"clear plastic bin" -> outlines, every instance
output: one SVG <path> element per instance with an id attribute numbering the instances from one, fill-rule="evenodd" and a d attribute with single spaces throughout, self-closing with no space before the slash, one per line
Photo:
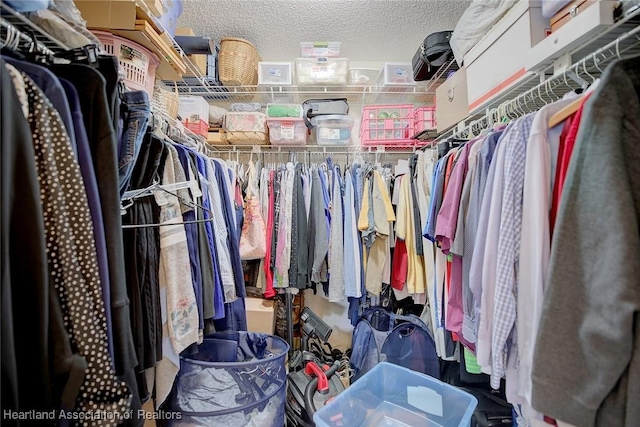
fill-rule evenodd
<path id="1" fill-rule="evenodd" d="M 346 85 L 349 73 L 349 62 L 347 58 L 296 58 L 296 75 L 298 85 L 316 85 L 320 84 L 331 85 Z"/>
<path id="2" fill-rule="evenodd" d="M 350 85 L 375 85 L 379 77 L 381 71 L 379 69 L 363 68 L 350 68 Z"/>
<path id="3" fill-rule="evenodd" d="M 303 119 L 281 118 L 272 118 L 267 120 L 267 124 L 269 129 L 269 137 L 272 145 L 306 145 L 307 129 Z"/>
<path id="4" fill-rule="evenodd" d="M 340 426 L 359 427 L 403 427 L 412 426 L 445 427 L 467 427 L 477 404 L 475 397 L 459 389 L 428 376 L 390 363 L 382 362 L 366 374 L 328 404 L 316 412 L 313 418 L 317 427 L 336 427 Z"/>
<path id="5" fill-rule="evenodd" d="M 347 145 L 351 144 L 351 134 L 354 123 L 354 119 L 346 115 L 325 115 L 323 116 L 317 116 L 311 119 L 312 126 L 315 126 L 316 142 L 319 145 Z"/>
<path id="6" fill-rule="evenodd" d="M 385 63 L 383 74 L 383 79 L 382 84 L 392 86 L 408 86 L 417 85 L 413 78 L 413 68 L 411 63 Z"/>
<path id="7" fill-rule="evenodd" d="M 301 53 L 301 57 L 309 58 L 312 57 L 339 57 L 341 48 L 341 42 L 300 42 Z"/>
<path id="8" fill-rule="evenodd" d="M 292 62 L 259 62 L 258 67 L 259 71 L 258 76 L 258 85 L 290 85 L 293 83 L 292 72 Z"/>

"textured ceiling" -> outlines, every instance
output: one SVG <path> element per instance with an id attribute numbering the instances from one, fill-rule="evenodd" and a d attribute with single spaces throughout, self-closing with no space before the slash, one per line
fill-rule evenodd
<path id="1" fill-rule="evenodd" d="M 349 58 L 352 62 L 410 62 L 416 50 L 425 37 L 432 32 L 452 29 L 470 2 L 462 0 L 215 0 L 184 0 L 184 11 L 179 25 L 193 28 L 198 35 L 209 36 L 216 40 L 226 36 L 244 38 L 254 43 L 263 59 L 267 61 L 289 61 L 300 55 L 299 41 L 342 41 L 342 56 Z"/>

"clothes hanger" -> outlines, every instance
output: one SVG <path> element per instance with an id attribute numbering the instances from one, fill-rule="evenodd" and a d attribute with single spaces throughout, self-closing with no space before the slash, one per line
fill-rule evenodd
<path id="1" fill-rule="evenodd" d="M 574 101 L 567 105 L 555 114 L 549 118 L 548 125 L 549 128 L 552 128 L 562 123 L 575 114 L 581 107 L 585 99 L 584 92 L 574 100 Z M 591 85 L 596 83 L 595 77 L 588 72 L 586 66 L 586 57 L 582 64 L 583 71 L 592 79 Z M 595 57 L 595 52 L 593 56 L 594 64 L 599 69 L 598 65 L 596 64 Z"/>

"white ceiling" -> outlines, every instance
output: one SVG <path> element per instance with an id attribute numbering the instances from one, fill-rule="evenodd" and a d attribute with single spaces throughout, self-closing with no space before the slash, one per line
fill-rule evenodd
<path id="1" fill-rule="evenodd" d="M 439 31 L 452 29 L 470 2 L 465 0 L 184 0 L 184 12 L 179 22 L 180 26 L 193 28 L 198 35 L 209 36 L 216 41 L 226 36 L 244 38 L 254 43 L 264 61 L 289 61 L 300 55 L 299 41 L 342 41 L 342 56 L 349 58 L 352 63 L 385 62 L 410 62 L 419 45 L 428 34 Z"/>

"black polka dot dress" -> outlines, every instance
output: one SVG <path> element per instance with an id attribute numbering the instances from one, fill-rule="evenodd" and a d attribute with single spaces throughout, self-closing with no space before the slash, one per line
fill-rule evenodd
<path id="1" fill-rule="evenodd" d="M 32 132 L 44 218 L 49 276 L 61 301 L 65 324 L 73 349 L 86 360 L 87 367 L 74 410 L 84 412 L 81 420 L 73 422 L 83 426 L 107 426 L 116 425 L 126 418 L 129 410 L 131 397 L 127 385 L 116 378 L 107 345 L 107 334 L 104 302 L 102 298 L 91 219 L 84 185 L 77 162 L 73 153 L 70 140 L 58 113 L 37 86 L 23 73 L 29 105 L 29 122 Z"/>

